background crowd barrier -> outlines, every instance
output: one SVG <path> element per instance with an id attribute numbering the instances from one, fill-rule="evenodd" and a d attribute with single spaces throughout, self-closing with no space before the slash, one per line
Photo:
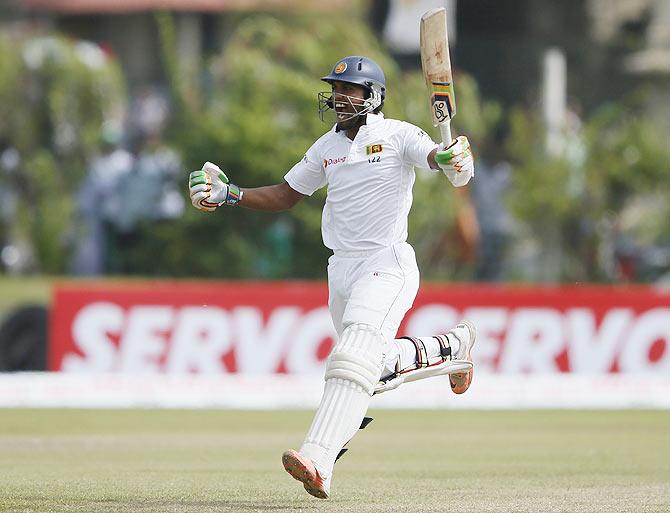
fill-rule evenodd
<path id="1" fill-rule="evenodd" d="M 327 287 L 321 282 L 185 282 L 153 281 L 120 283 L 90 282 L 62 282 L 55 287 L 49 323 L 48 368 L 52 373 L 4 375 L 0 381 L 1 401 L 9 405 L 232 407 L 236 408 L 313 407 L 320 397 L 324 365 L 335 337 L 327 306 Z M 560 287 L 456 284 L 424 285 L 398 333 L 425 336 L 444 332 L 464 317 L 476 324 L 479 333 L 473 355 L 477 376 L 469 394 L 461 398 L 449 393 L 447 382 L 439 378 L 409 385 L 373 400 L 381 407 L 523 408 L 528 407 L 670 407 L 670 292 L 647 287 L 566 286 Z"/>

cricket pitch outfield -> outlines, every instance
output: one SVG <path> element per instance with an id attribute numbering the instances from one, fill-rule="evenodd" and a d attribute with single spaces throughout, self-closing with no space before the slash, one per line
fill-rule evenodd
<path id="1" fill-rule="evenodd" d="M 670 411 L 403 411 L 373 410 L 368 413 L 375 419 L 350 445 L 350 451 L 337 463 L 331 499 L 323 501 L 313 498 L 282 470 L 281 455 L 286 448 L 298 448 L 313 414 L 304 410 L 255 412 L 187 410 L 70 410 L 0 409 L 0 512 L 313 512 L 529 512 L 670 512 Z"/>

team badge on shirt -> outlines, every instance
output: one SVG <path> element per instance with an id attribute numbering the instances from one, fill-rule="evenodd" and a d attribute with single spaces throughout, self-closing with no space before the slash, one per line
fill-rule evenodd
<path id="1" fill-rule="evenodd" d="M 383 145 L 381 144 L 372 144 L 374 145 L 370 145 L 366 146 L 366 155 L 371 155 L 375 154 L 380 153 L 383 151 Z"/>

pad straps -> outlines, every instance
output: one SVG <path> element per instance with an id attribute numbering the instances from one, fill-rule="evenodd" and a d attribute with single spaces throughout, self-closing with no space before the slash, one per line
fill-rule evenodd
<path id="1" fill-rule="evenodd" d="M 401 368 L 400 363 L 400 358 L 397 360 L 394 372 L 388 376 L 380 380 L 383 384 L 398 377 L 399 375 L 422 368 L 427 367 L 429 364 L 427 352 L 425 345 L 420 339 L 413 337 L 406 336 L 398 338 L 411 341 L 414 344 L 416 353 L 415 362 L 414 367 Z M 442 343 L 440 343 L 440 347 L 442 347 Z"/>
<path id="2" fill-rule="evenodd" d="M 411 337 L 400 337 L 401 339 L 405 339 L 410 341 L 415 345 L 416 354 L 415 369 L 403 369 L 406 370 L 414 370 L 428 366 L 429 364 L 427 352 L 425 345 L 419 338 Z"/>
<path id="3" fill-rule="evenodd" d="M 452 355 L 451 346 L 448 339 L 447 334 L 432 337 L 438 341 L 440 348 L 440 354 L 443 360 L 452 359 Z"/>

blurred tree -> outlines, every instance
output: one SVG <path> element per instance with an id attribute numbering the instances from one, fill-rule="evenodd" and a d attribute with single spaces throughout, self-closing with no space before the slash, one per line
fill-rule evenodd
<path id="1" fill-rule="evenodd" d="M 617 246 L 625 238 L 635 239 L 637 247 L 670 244 L 670 218 L 667 214 L 667 198 L 670 194 L 668 181 L 670 156 L 661 132 L 643 114 L 641 96 L 637 93 L 618 103 L 604 106 L 587 119 L 577 133 L 566 134 L 565 152 L 559 158 L 551 159 L 544 152 L 543 129 L 539 120 L 526 111 L 517 108 L 511 118 L 511 133 L 507 145 L 514 162 L 513 184 L 509 203 L 521 225 L 516 242 L 517 252 L 515 277 L 531 281 L 613 281 L 621 278 L 616 269 Z M 532 262 L 549 262 L 553 269 L 528 265 Z M 626 222 L 634 211 L 634 223 Z"/>
<path id="2" fill-rule="evenodd" d="M 605 106 L 582 121 L 573 116 L 566 128 L 564 153 L 555 159 L 546 156 L 543 125 L 530 111 L 518 107 L 505 116 L 500 105 L 483 99 L 473 79 L 461 73 L 456 79 L 458 110 L 453 132 L 468 134 L 480 159 L 495 127 L 506 118 L 511 129 L 505 146 L 514 168 L 508 204 L 518 222 L 507 277 L 530 281 L 612 281 L 621 278 L 616 263 L 623 253 L 657 247 L 670 249 L 669 157 L 662 135 L 643 113 L 644 97 L 638 94 Z M 402 72 L 359 16 L 332 15 L 326 24 L 320 16 L 238 14 L 230 25 L 235 27 L 222 54 L 213 57 L 202 78 L 203 88 L 194 92 L 178 73 L 175 30 L 170 14 L 157 14 L 164 62 L 172 88 L 175 111 L 167 138 L 187 165 L 183 177 L 207 160 L 217 161 L 233 180 L 247 187 L 277 183 L 302 154 L 331 125 L 318 120 L 316 93 L 329 87 L 319 80 L 342 55 L 365 54 L 379 62 L 387 76 L 386 116 L 415 123 L 437 139 L 438 133 L 431 125 L 425 85 L 420 71 Z M 15 32 L 0 33 L 0 200 L 0 237 L 20 242 L 32 250 L 36 269 L 50 273 L 65 272 L 74 207 L 73 199 L 91 155 L 97 150 L 103 121 L 122 118 L 126 94 L 119 68 L 96 46 L 55 37 L 24 37 Z M 322 278 L 328 252 L 321 244 L 320 216 L 326 190 L 322 190 L 287 213 L 271 214 L 231 208 L 210 216 L 189 208 L 181 219 L 144 223 L 128 259 L 135 274 L 243 278 Z M 415 245 L 423 276 L 429 279 L 469 279 L 473 270 L 459 262 L 459 242 L 453 227 L 463 200 L 440 173 L 417 172 L 409 239 Z M 638 272 L 633 279 L 653 279 L 653 273 Z"/>
<path id="3" fill-rule="evenodd" d="M 37 270 L 48 273 L 64 273 L 67 261 L 67 237 L 71 226 L 74 206 L 73 197 L 85 171 L 86 162 L 97 148 L 100 130 L 104 120 L 119 114 L 124 98 L 123 80 L 118 67 L 95 45 L 83 42 L 74 42 L 58 37 L 23 37 L 20 33 L 7 32 L 0 34 L 0 153 L 10 151 L 17 155 L 13 169 L 0 174 L 0 184 L 15 197 L 13 228 L 8 236 L 26 244 L 34 255 Z"/>
<path id="4" fill-rule="evenodd" d="M 317 111 L 316 93 L 330 88 L 318 78 L 328 73 L 336 61 L 346 55 L 366 55 L 377 61 L 385 71 L 387 82 L 386 116 L 406 120 L 431 131 L 426 88 L 420 71 L 403 74 L 362 19 L 343 15 L 330 17 L 326 24 L 320 16 L 240 16 L 223 55 L 214 58 L 209 69 L 213 86 L 206 98 L 189 92 L 176 72 L 174 27 L 170 15 L 162 14 L 157 17 L 163 44 L 163 57 L 169 70 L 178 108 L 171 134 L 171 142 L 181 150 L 184 161 L 194 168 L 209 160 L 219 163 L 232 180 L 244 186 L 256 186 L 278 183 L 312 143 L 333 125 L 320 122 Z M 266 274 L 272 269 L 272 277 L 323 277 L 328 252 L 321 243 L 320 222 L 325 190 L 321 190 L 286 213 L 272 214 L 230 208 L 210 217 L 190 208 L 183 219 L 154 242 L 170 248 L 165 258 L 171 274 L 248 278 Z M 410 231 L 414 241 L 422 247 L 443 249 L 439 242 L 455 220 L 454 193 L 443 174 L 426 173 L 417 186 Z M 469 80 L 459 91 L 459 108 L 473 109 L 473 130 L 484 130 L 489 117 L 483 115 L 473 81 Z M 275 222 L 281 223 L 283 235 L 292 238 L 290 265 L 267 266 L 263 262 L 274 260 L 284 262 L 287 249 L 283 245 L 267 243 L 276 238 Z M 446 254 L 427 258 L 436 270 L 425 269 L 427 276 L 453 276 L 453 267 L 443 270 Z M 190 247 L 202 248 L 196 253 L 183 250 Z"/>

